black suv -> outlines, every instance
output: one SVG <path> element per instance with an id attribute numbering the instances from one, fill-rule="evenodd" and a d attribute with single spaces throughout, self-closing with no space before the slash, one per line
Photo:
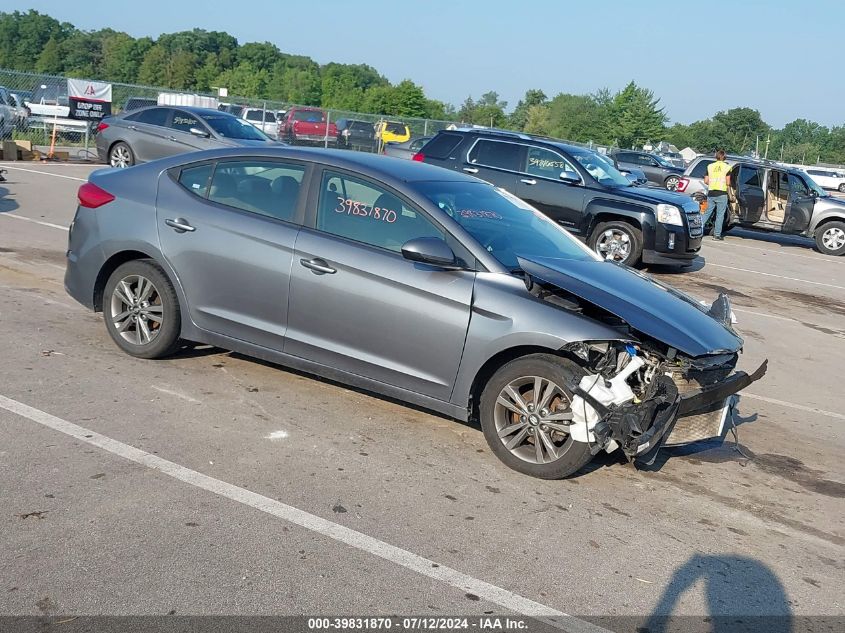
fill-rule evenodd
<path id="1" fill-rule="evenodd" d="M 581 236 L 600 256 L 630 265 L 639 263 L 690 266 L 700 249 L 703 230 L 699 205 L 689 197 L 656 188 L 635 187 L 605 158 L 591 150 L 551 139 L 510 132 L 472 129 L 440 131 L 413 159 L 472 174 L 514 194 L 537 208 L 570 231 Z"/>

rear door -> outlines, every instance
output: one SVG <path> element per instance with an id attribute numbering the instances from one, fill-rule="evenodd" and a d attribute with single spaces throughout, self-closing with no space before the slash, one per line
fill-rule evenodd
<path id="1" fill-rule="evenodd" d="M 762 220 L 766 196 L 763 188 L 764 168 L 751 165 L 742 164 L 734 167 L 731 173 L 731 181 L 737 183 L 737 197 L 739 205 L 739 217 L 745 222 L 755 223 Z"/>
<path id="2" fill-rule="evenodd" d="M 560 153 L 547 148 L 536 146 L 527 146 L 519 180 L 515 194 L 565 227 L 576 232 L 580 229 L 586 191 L 580 182 L 565 182 L 560 178 L 564 173 L 569 178 L 581 180 L 577 169 Z"/>
<path id="3" fill-rule="evenodd" d="M 316 218 L 298 236 L 291 277 L 289 325 L 284 352 L 340 370 L 445 401 L 449 399 L 463 350 L 469 320 L 475 273 L 471 271 L 448 271 L 406 260 L 401 255 L 401 245 L 414 237 L 444 237 L 443 231 L 417 207 L 380 183 L 338 170 L 325 169 L 316 189 Z"/>
<path id="4" fill-rule="evenodd" d="M 811 189 L 802 176 L 790 172 L 788 176 L 789 192 L 784 222 L 782 230 L 786 233 L 803 233 L 809 226 L 816 199 Z"/>
<path id="5" fill-rule="evenodd" d="M 205 330 L 281 351 L 287 326 L 288 296 L 293 249 L 299 229 L 302 210 L 299 200 L 308 168 L 297 162 L 259 158 L 201 163 L 166 172 L 160 176 L 157 206 L 158 231 L 163 254 L 176 273 L 187 300 L 186 310 L 194 324 Z"/>
<path id="6" fill-rule="evenodd" d="M 125 134 L 125 140 L 130 146 L 137 159 L 142 162 L 146 162 L 170 155 L 168 148 L 170 144 L 166 139 L 169 134 L 167 126 L 172 114 L 172 109 L 165 107 L 154 107 L 131 114 L 124 119 L 125 126 L 128 130 Z"/>
<path id="7" fill-rule="evenodd" d="M 462 170 L 506 190 L 515 195 L 518 189 L 519 171 L 524 161 L 524 145 L 512 142 L 480 138 L 468 150 Z"/>

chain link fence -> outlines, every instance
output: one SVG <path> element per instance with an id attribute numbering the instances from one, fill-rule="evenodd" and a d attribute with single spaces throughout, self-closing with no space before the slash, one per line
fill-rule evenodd
<path id="1" fill-rule="evenodd" d="M 69 119 L 67 77 L 0 69 L 0 89 L 5 88 L 10 98 L 10 103 L 4 105 L 0 98 L 0 138 L 30 141 L 35 146 L 50 146 L 54 133 L 56 145 L 62 147 L 74 158 L 96 159 L 93 136 L 96 130 L 96 123 Z M 277 100 L 261 99 L 232 95 L 222 97 L 216 94 L 184 91 L 140 85 L 112 82 L 112 114 L 157 104 L 210 106 L 243 117 L 273 137 L 283 141 L 290 141 L 281 130 L 281 117 L 290 109 L 296 107 L 314 108 Z M 381 151 L 383 144 L 378 123 L 397 123 L 408 128 L 410 138 L 432 136 L 441 130 L 462 124 L 457 122 L 410 117 L 389 116 L 325 108 L 320 108 L 325 114 L 326 120 L 324 145 L 374 152 Z M 351 120 L 374 126 L 374 137 L 372 143 L 346 143 L 343 131 Z M 342 123 L 336 137 L 329 137 L 329 133 L 338 122 Z"/>

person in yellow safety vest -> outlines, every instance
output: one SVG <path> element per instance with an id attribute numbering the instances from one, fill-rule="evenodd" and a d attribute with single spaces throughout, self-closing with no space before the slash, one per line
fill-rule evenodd
<path id="1" fill-rule="evenodd" d="M 704 183 L 708 186 L 708 208 L 703 224 L 706 226 L 714 211 L 716 215 L 713 230 L 714 240 L 723 241 L 722 230 L 724 224 L 728 201 L 727 190 L 730 185 L 730 174 L 731 166 L 725 162 L 725 151 L 720 149 L 716 153 L 716 161 L 707 166 L 707 174 L 704 179 Z"/>

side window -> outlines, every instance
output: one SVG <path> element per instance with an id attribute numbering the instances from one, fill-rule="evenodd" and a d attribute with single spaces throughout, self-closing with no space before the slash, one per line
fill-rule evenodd
<path id="1" fill-rule="evenodd" d="M 657 166 L 657 161 L 653 157 L 643 154 L 636 154 L 636 162 L 641 165 L 646 166 Z"/>
<path id="2" fill-rule="evenodd" d="M 166 125 L 168 116 L 170 111 L 168 108 L 153 108 L 141 111 L 136 114 L 131 115 L 127 118 L 138 122 L 151 125 L 162 126 Z"/>
<path id="3" fill-rule="evenodd" d="M 538 147 L 529 147 L 527 152 L 526 161 L 524 172 L 536 176 L 558 180 L 562 172 L 572 172 L 577 176 L 577 171 L 570 163 L 557 153 L 547 149 Z"/>
<path id="4" fill-rule="evenodd" d="M 795 193 L 802 196 L 810 196 L 810 191 L 803 179 L 798 176 L 793 174 L 789 174 L 789 186 L 790 192 Z"/>
<path id="5" fill-rule="evenodd" d="M 324 232 L 395 252 L 401 252 L 401 247 L 410 239 L 421 237 L 446 237 L 427 217 L 404 204 L 396 195 L 376 185 L 347 175 L 325 171 L 322 179 L 317 217 L 317 228 Z"/>
<path id="6" fill-rule="evenodd" d="M 452 151 L 456 149 L 461 142 L 463 137 L 457 134 L 441 133 L 425 145 L 425 155 L 432 158 L 439 159 L 446 159 L 450 155 Z"/>
<path id="7" fill-rule="evenodd" d="M 182 169 L 178 181 L 183 187 L 192 193 L 200 197 L 205 198 L 207 194 L 210 181 L 214 167 L 213 162 L 192 167 Z"/>
<path id="8" fill-rule="evenodd" d="M 515 171 L 519 170 L 519 161 L 521 146 L 514 143 L 485 140 L 483 139 L 478 141 L 470 151 L 467 157 L 468 162 L 479 165 Z"/>
<path id="9" fill-rule="evenodd" d="M 762 174 L 760 168 L 744 165 L 740 167 L 739 187 L 753 187 L 760 188 L 762 185 Z"/>
<path id="10" fill-rule="evenodd" d="M 188 112 L 180 110 L 175 110 L 170 126 L 170 127 L 178 131 L 189 133 L 191 128 L 196 128 L 205 129 L 205 125 L 201 124 L 198 118 Z"/>
<path id="11" fill-rule="evenodd" d="M 707 174 L 707 167 L 715 161 L 713 160 L 700 160 L 692 170 L 689 175 L 693 178 L 704 178 Z"/>
<path id="12" fill-rule="evenodd" d="M 286 221 L 294 221 L 300 187 L 305 171 L 304 166 L 273 161 L 249 160 L 218 163 L 212 178 L 208 196 L 210 201 L 262 215 Z"/>

